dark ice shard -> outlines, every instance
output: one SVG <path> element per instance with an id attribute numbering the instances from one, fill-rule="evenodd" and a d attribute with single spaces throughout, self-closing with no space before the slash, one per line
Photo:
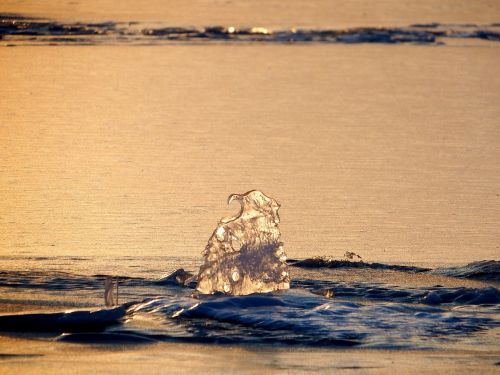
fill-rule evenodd
<path id="1" fill-rule="evenodd" d="M 290 289 L 290 278 L 283 245 L 280 238 L 281 234 L 278 225 L 280 221 L 278 213 L 280 206 L 277 201 L 256 190 L 241 194 L 231 194 L 228 199 L 228 204 L 237 200 L 241 206 L 240 212 L 234 217 L 221 220 L 209 240 L 204 252 L 204 263 L 199 269 L 197 289 L 200 293 L 208 294 L 218 292 L 234 295 L 246 295 L 254 293 L 264 293 L 282 289 Z"/>

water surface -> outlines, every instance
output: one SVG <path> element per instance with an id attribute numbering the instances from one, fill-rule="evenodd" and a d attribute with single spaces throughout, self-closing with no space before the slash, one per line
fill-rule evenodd
<path id="1" fill-rule="evenodd" d="M 498 147 L 500 87 L 499 44 L 481 32 L 499 28 L 498 4 L 486 0 L 466 3 L 446 1 L 310 2 L 284 7 L 279 2 L 253 3 L 191 2 L 187 5 L 142 8 L 133 1 L 118 8 L 112 3 L 86 1 L 51 4 L 44 2 L 2 2 L 0 12 L 41 18 L 26 26 L 27 33 L 52 28 L 48 35 L 26 35 L 16 26 L 0 39 L 0 79 L 3 91 L 0 101 L 0 312 L 2 369 L 14 373 L 27 364 L 38 372 L 66 370 L 68 358 L 75 359 L 75 371 L 138 371 L 182 367 L 182 371 L 218 373 L 223 368 L 241 372 L 318 371 L 423 372 L 494 372 L 498 361 L 498 288 L 500 151 Z M 164 276 L 180 267 L 195 274 L 202 261 L 201 253 L 219 218 L 236 214 L 223 203 L 229 193 L 259 189 L 282 203 L 280 228 L 287 255 L 296 260 L 318 256 L 333 256 L 335 261 L 290 262 L 291 290 L 244 297 L 196 294 L 192 285 L 181 286 Z M 113 30 L 91 43 L 53 32 L 78 27 Z M 110 275 L 119 281 L 119 307 L 103 308 L 104 280 Z M 183 37 L 201 34 L 200 40 L 170 40 L 176 31 L 165 27 L 181 27 Z M 363 263 L 338 261 L 347 250 L 362 255 Z M 260 27 L 278 34 L 244 33 L 251 27 Z M 118 34 L 123 24 L 138 34 Z"/>
<path id="2" fill-rule="evenodd" d="M 339 256 L 353 250 L 371 261 L 463 264 L 498 257 L 498 189 L 500 185 L 498 135 L 498 45 L 489 46 L 271 45 L 52 47 L 0 48 L 1 77 L 6 93 L 0 101 L 1 124 L 0 199 L 2 207 L 0 241 L 2 254 L 51 255 L 199 255 L 218 218 L 235 213 L 223 203 L 229 193 L 257 188 L 281 201 L 282 233 L 288 255 L 293 258 L 321 255 Z"/>

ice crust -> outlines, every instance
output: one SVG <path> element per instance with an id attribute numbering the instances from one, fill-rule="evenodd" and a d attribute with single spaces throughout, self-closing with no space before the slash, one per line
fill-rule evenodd
<path id="1" fill-rule="evenodd" d="M 198 276 L 197 291 L 208 295 L 217 292 L 233 295 L 246 295 L 254 293 L 264 293 L 282 289 L 290 289 L 290 278 L 280 231 L 278 225 L 280 221 L 278 211 L 280 207 L 277 201 L 256 190 L 242 194 L 231 194 L 228 199 L 228 205 L 233 201 L 238 201 L 241 206 L 240 212 L 234 217 L 221 220 L 211 236 L 203 253 L 204 257 L 204 263 L 200 268 Z"/>

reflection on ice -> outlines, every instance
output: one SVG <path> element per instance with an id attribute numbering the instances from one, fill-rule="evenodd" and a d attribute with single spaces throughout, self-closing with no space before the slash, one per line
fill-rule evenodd
<path id="1" fill-rule="evenodd" d="M 289 289 L 290 279 L 286 262 L 286 257 L 280 237 L 278 210 L 280 206 L 275 200 L 258 191 L 254 190 L 243 194 L 231 194 L 228 199 L 228 204 L 235 200 L 241 204 L 240 212 L 234 217 L 221 220 L 209 240 L 204 252 L 204 263 L 199 269 L 197 290 L 206 294 L 218 292 L 234 295 L 245 295 L 253 293 L 263 293 L 281 289 Z"/>

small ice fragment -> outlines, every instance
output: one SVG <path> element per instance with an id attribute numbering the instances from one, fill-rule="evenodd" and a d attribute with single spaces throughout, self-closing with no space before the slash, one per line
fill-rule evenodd
<path id="1" fill-rule="evenodd" d="M 264 293 L 276 290 L 289 288 L 290 280 L 285 254 L 278 225 L 280 221 L 278 213 L 280 206 L 275 200 L 258 191 L 254 190 L 243 194 L 231 194 L 228 199 L 228 204 L 235 200 L 239 202 L 241 207 L 238 215 L 228 219 L 222 219 L 210 238 L 204 252 L 204 263 L 199 269 L 197 291 L 208 294 L 216 292 L 222 292 L 234 295 L 245 295 L 253 293 Z"/>
<path id="2" fill-rule="evenodd" d="M 113 280 L 111 277 L 107 277 L 104 281 L 104 288 L 105 286 L 104 297 L 105 304 L 108 308 L 113 306 L 118 305 L 118 281 Z M 114 290 L 116 286 L 116 297 L 114 294 Z"/>

